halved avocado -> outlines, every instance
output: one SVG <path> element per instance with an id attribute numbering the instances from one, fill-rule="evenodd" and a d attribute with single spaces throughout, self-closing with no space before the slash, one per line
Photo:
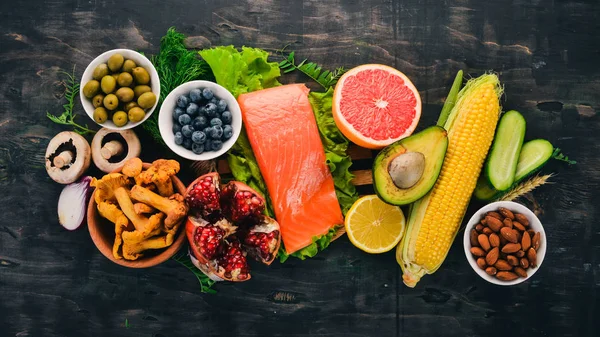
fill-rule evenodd
<path id="1" fill-rule="evenodd" d="M 442 167 L 448 144 L 447 131 L 439 126 L 432 126 L 416 134 L 398 141 L 386 147 L 376 156 L 373 166 L 373 179 L 375 192 L 384 201 L 393 205 L 404 205 L 409 204 L 421 198 L 433 188 Z"/>

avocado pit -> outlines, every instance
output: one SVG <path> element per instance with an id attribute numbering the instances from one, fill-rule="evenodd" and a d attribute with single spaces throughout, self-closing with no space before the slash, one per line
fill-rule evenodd
<path id="1" fill-rule="evenodd" d="M 410 188 L 416 184 L 422 176 L 425 168 L 425 156 L 419 152 L 406 152 L 397 156 L 393 159 L 391 161 L 388 168 L 388 172 L 395 186 L 401 189 L 406 189 Z"/>

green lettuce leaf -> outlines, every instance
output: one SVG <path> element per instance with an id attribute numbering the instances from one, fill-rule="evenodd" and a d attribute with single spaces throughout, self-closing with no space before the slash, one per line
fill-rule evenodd
<path id="1" fill-rule="evenodd" d="M 323 250 L 327 248 L 338 231 L 341 226 L 336 226 L 330 229 L 326 234 L 319 236 L 314 236 L 311 244 L 291 254 L 287 254 L 287 253 L 282 245 L 279 251 L 278 256 L 280 263 L 284 262 L 291 256 L 304 260 L 307 258 L 311 258 L 315 256 L 318 252 Z"/>

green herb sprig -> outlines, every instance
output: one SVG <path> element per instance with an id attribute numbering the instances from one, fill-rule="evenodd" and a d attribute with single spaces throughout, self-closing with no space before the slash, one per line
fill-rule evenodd
<path id="1" fill-rule="evenodd" d="M 568 156 L 564 155 L 561 151 L 560 148 L 555 148 L 553 153 L 552 156 L 554 159 L 568 163 L 570 165 L 575 165 L 577 162 L 574 160 L 570 160 Z"/>
<path id="2" fill-rule="evenodd" d="M 64 96 L 68 102 L 62 106 L 64 110 L 59 117 L 46 111 L 46 115 L 52 122 L 63 125 L 68 125 L 74 127 L 74 131 L 81 135 L 94 134 L 96 131 L 89 129 L 87 124 L 83 126 L 75 122 L 75 118 L 77 115 L 73 113 L 73 111 L 75 100 L 79 91 L 80 86 L 75 77 L 75 68 L 74 66 L 72 74 L 63 71 L 61 73 L 67 76 L 65 83 L 65 91 Z"/>
<path id="3" fill-rule="evenodd" d="M 158 54 L 151 57 L 151 61 L 156 68 L 160 81 L 161 92 L 157 111 L 168 94 L 179 85 L 194 80 L 214 80 L 211 70 L 206 62 L 198 58 L 196 51 L 187 49 L 184 43 L 186 36 L 176 31 L 172 26 L 161 39 L 160 50 Z M 158 144 L 164 144 L 158 126 L 158 114 L 154 113 L 143 125 L 146 130 Z"/>
<path id="4" fill-rule="evenodd" d="M 197 268 L 192 262 L 188 254 L 179 252 L 171 258 L 185 267 L 193 273 L 196 277 L 200 284 L 201 292 L 213 294 L 217 292 L 211 287 L 216 283 L 212 280 Z M 186 249 L 182 251 L 187 251 Z"/>
<path id="5" fill-rule="evenodd" d="M 345 69 L 341 66 L 333 71 L 325 70 L 320 66 L 313 62 L 309 62 L 305 59 L 297 65 L 295 63 L 295 52 L 290 52 L 286 59 L 282 60 L 279 64 L 280 69 L 286 74 L 296 70 L 300 71 L 321 85 L 326 90 L 335 86 L 340 77 L 345 73 Z"/>

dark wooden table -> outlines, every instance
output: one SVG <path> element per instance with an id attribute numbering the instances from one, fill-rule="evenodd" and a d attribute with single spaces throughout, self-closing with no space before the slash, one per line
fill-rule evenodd
<path id="1" fill-rule="evenodd" d="M 419 0 L 287 1 L 262 0 L 200 1 L 89 1 L 7 0 L 0 3 L 0 336 L 460 336 L 598 336 L 600 324 L 600 215 L 598 211 L 600 180 L 600 125 L 597 115 L 600 105 L 600 2 L 592 0 L 536 1 Z M 512 287 L 498 287 L 481 280 L 468 266 L 458 239 L 441 269 L 411 289 L 404 286 L 393 253 L 370 256 L 354 248 L 344 236 L 312 260 L 275 263 L 269 268 L 255 265 L 251 282 L 217 285 L 217 295 L 202 294 L 193 275 L 174 261 L 146 270 L 131 270 L 114 265 L 96 250 L 86 228 L 68 233 L 57 224 L 56 205 L 61 186 L 50 180 L 43 167 L 44 150 L 49 140 L 63 128 L 48 121 L 46 111 L 60 113 L 63 88 L 59 71 L 70 70 L 75 63 L 78 77 L 92 58 L 106 50 L 123 47 L 156 54 L 160 38 L 171 25 L 194 38 L 195 46 L 232 44 L 257 46 L 272 51 L 289 44 L 288 48 L 329 68 L 373 62 L 391 65 L 408 74 L 420 91 L 424 105 L 421 127 L 434 123 L 457 69 L 477 76 L 487 70 L 498 72 L 506 90 L 503 107 L 521 111 L 528 121 L 527 140 L 544 136 L 578 162 L 574 167 L 553 160 L 544 171 L 557 173 L 553 183 L 537 190 L 526 204 L 539 212 L 547 233 L 549 249 L 542 269 L 528 282 Z M 156 158 L 163 153 L 145 153 Z"/>

